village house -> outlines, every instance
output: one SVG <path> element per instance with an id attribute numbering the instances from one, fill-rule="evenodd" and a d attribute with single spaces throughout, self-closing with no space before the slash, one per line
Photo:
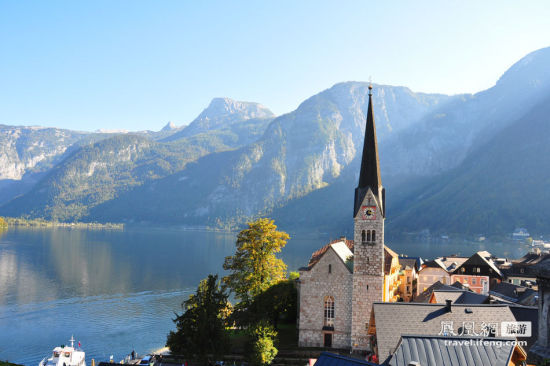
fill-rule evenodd
<path id="1" fill-rule="evenodd" d="M 412 300 L 416 294 L 416 289 L 418 278 L 418 263 L 421 262 L 420 258 L 399 257 L 399 263 L 400 267 L 399 280 L 400 281 L 399 290 L 400 296 L 403 301 L 408 302 Z"/>
<path id="2" fill-rule="evenodd" d="M 542 252 L 539 248 L 535 248 L 521 258 L 516 260 L 512 260 L 510 265 L 503 269 L 502 270 L 506 278 L 506 282 L 527 287 L 534 287 L 536 290 L 537 266 L 540 263 L 545 263 L 550 267 L 550 254 Z"/>

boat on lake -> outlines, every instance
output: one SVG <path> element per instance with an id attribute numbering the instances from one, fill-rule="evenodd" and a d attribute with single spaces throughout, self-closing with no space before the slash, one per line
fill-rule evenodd
<path id="1" fill-rule="evenodd" d="M 39 364 L 39 366 L 85 366 L 85 352 L 80 349 L 80 341 L 78 344 L 78 348 L 74 348 L 74 336 L 68 341 L 72 344 L 69 346 L 63 345 L 54 348 L 52 353 L 50 357 L 45 357 Z"/>

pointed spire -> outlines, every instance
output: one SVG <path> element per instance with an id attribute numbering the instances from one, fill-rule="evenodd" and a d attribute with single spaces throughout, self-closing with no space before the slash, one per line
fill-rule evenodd
<path id="1" fill-rule="evenodd" d="M 372 85 L 369 85 L 369 101 L 367 115 L 364 141 L 359 182 L 356 192 L 354 212 L 354 216 L 356 215 L 369 187 L 374 194 L 380 201 L 379 203 L 381 208 L 383 209 L 383 196 L 377 143 L 375 123 L 372 102 Z"/>
<path id="2" fill-rule="evenodd" d="M 369 100 L 364 141 L 362 158 L 360 174 L 358 188 L 365 188 L 370 187 L 373 191 L 375 195 L 377 195 L 380 187 L 382 186 L 381 181 L 379 165 L 379 160 L 375 124 L 372 103 L 372 85 L 369 85 Z"/>

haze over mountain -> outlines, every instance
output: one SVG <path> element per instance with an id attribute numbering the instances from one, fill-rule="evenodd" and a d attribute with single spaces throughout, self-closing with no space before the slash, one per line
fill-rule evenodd
<path id="1" fill-rule="evenodd" d="M 54 129 L 31 130 L 27 128 L 1 126 L 0 184 L 12 186 L 0 195 L 0 203 L 13 199 L 0 207 L 0 215 L 39 217 L 58 220 L 108 221 L 234 227 L 257 215 L 272 215 L 283 228 L 317 230 L 337 233 L 346 232 L 351 226 L 353 188 L 356 184 L 367 106 L 367 83 L 348 82 L 338 84 L 306 100 L 294 111 L 278 117 L 261 104 L 217 98 L 190 124 L 182 128 L 168 126 L 159 132 L 113 135 L 81 133 Z M 550 198 L 543 188 L 550 179 L 548 155 L 548 103 L 550 99 L 550 52 L 548 48 L 531 53 L 510 68 L 491 89 L 472 95 L 449 96 L 414 92 L 404 87 L 375 85 L 373 99 L 380 153 L 383 184 L 387 188 L 388 228 L 396 232 L 428 229 L 449 233 L 506 233 L 521 225 L 541 233 L 550 228 L 544 219 L 550 205 Z M 33 138 L 21 139 L 23 131 Z"/>

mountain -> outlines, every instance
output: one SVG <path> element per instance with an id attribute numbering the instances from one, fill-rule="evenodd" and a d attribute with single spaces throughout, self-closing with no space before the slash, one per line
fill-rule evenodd
<path id="1" fill-rule="evenodd" d="M 217 98 L 188 126 L 139 136 L 124 134 L 90 144 L 79 141 L 53 160 L 50 167 L 42 170 L 34 185 L 29 185 L 23 194 L 0 207 L 1 215 L 26 215 L 66 220 L 103 221 L 236 227 L 245 220 L 262 215 L 271 215 L 286 230 L 315 230 L 338 234 L 347 232 L 351 226 L 353 189 L 357 183 L 368 92 L 366 83 L 348 82 L 337 84 L 304 101 L 295 111 L 276 117 L 266 108 L 258 104 Z M 550 203 L 544 190 L 548 132 L 545 121 L 550 94 L 550 47 L 529 54 L 505 72 L 492 88 L 473 95 L 450 96 L 416 93 L 405 87 L 375 85 L 373 99 L 381 162 L 382 181 L 387 190 L 387 225 L 391 232 L 417 231 L 425 228 L 448 233 L 505 233 L 520 225 L 541 233 L 550 228 L 543 220 Z"/>
<path id="2" fill-rule="evenodd" d="M 486 142 L 471 152 L 459 166 L 420 185 L 396 206 L 390 226 L 405 231 L 416 231 L 427 228 L 434 232 L 480 234 L 495 234 L 510 233 L 517 227 L 526 227 L 529 231 L 537 233 L 548 233 L 550 229 L 547 219 L 550 212 L 550 193 L 548 189 L 550 182 L 550 115 L 550 93 L 545 98 L 524 115 L 504 128 Z"/>
<path id="3" fill-rule="evenodd" d="M 268 213 L 275 207 L 333 183 L 354 158 L 361 146 L 365 115 L 367 108 L 367 83 L 349 82 L 339 84 L 308 99 L 293 112 L 276 118 L 270 123 L 262 137 L 255 142 L 236 150 L 208 155 L 187 166 L 184 170 L 173 175 L 143 185 L 94 209 L 89 218 L 104 221 L 151 221 L 167 223 L 204 224 L 236 224 L 259 213 Z M 452 99 L 446 96 L 414 93 L 405 87 L 375 86 L 377 101 L 375 109 L 379 117 L 379 139 L 383 141 L 421 118 L 434 106 Z"/>
<path id="4" fill-rule="evenodd" d="M 386 188 L 388 233 L 400 233 L 406 231 L 418 231 L 424 228 L 445 232 L 468 233 L 472 230 L 481 233 L 509 233 L 511 226 L 531 226 L 526 223 L 535 220 L 532 214 L 515 217 L 516 222 L 493 220 L 484 226 L 472 225 L 470 230 L 463 225 L 446 225 L 451 216 L 443 215 L 444 208 L 453 209 L 451 197 L 461 198 L 464 189 L 455 183 L 445 188 L 443 184 L 450 184 L 449 175 L 444 174 L 452 171 L 456 180 L 461 171 L 471 185 L 485 185 L 492 170 L 488 169 L 488 174 L 470 175 L 463 162 L 488 154 L 488 141 L 492 141 L 500 132 L 524 119 L 529 110 L 541 108 L 550 94 L 550 70 L 546 67 L 550 62 L 550 47 L 531 53 L 507 70 L 493 88 L 477 94 L 458 96 L 432 109 L 418 122 L 405 128 L 379 144 L 381 164 L 382 182 Z M 351 233 L 352 221 L 353 190 L 357 183 L 360 160 L 355 159 L 333 184 L 275 209 L 271 215 L 281 226 L 291 228 L 314 228 L 333 233 Z M 475 195 L 473 202 L 477 212 L 484 213 L 484 206 L 490 211 L 493 204 L 480 191 L 473 189 L 467 192 Z M 526 161 L 533 158 L 524 154 L 530 149 L 531 139 L 526 137 L 515 142 L 517 149 L 517 159 Z M 512 181 L 514 172 L 494 174 L 503 182 Z M 538 169 L 534 163 L 530 168 L 540 170 L 549 165 L 542 157 L 532 160 L 540 164 Z M 423 211 L 419 212 L 418 206 L 425 204 L 428 196 L 427 190 L 436 197 L 430 199 L 430 208 L 423 206 Z M 519 203 L 505 202 L 508 208 L 522 212 L 518 207 Z M 375 119 L 379 130 L 379 113 L 375 109 Z M 445 189 L 446 195 L 438 196 L 436 191 Z M 533 195 L 529 199 L 536 200 L 543 196 Z M 531 195 L 533 191 L 527 188 L 525 195 Z M 546 206 L 550 208 L 550 202 L 542 201 Z M 537 224 L 535 228 L 542 230 L 542 226 Z M 374 98 L 375 107 L 378 101 Z M 540 176 L 541 182 L 546 180 Z M 467 209 L 467 205 L 459 205 Z"/>
<path id="5" fill-rule="evenodd" d="M 181 131 L 168 137 L 163 141 L 174 141 L 183 138 L 215 130 L 237 129 L 237 125 L 244 124 L 248 126 L 253 125 L 257 125 L 260 121 L 270 122 L 275 116 L 269 109 L 257 103 L 237 101 L 229 98 L 214 98 L 211 102 L 208 107 L 203 110 L 200 115 Z"/>
<path id="6" fill-rule="evenodd" d="M 41 171 L 40 177 L 26 187 L 21 180 L 16 186 L 15 180 L 11 183 L 21 190 L 12 192 L 10 198 L 20 195 L 4 205 L 1 210 L 3 215 L 14 216 L 27 216 L 66 221 L 81 220 L 87 218 L 91 209 L 104 202 L 115 199 L 118 195 L 150 181 L 165 177 L 183 169 L 186 164 L 212 152 L 231 150 L 246 144 L 265 129 L 268 119 L 249 119 L 242 122 L 243 110 L 238 108 L 231 110 L 216 108 L 210 108 L 207 116 L 226 128 L 207 130 L 206 128 L 172 142 L 157 142 L 159 135 L 179 131 L 177 127 L 166 128 L 156 133 L 152 132 L 96 134 L 77 135 L 71 140 L 62 138 L 75 133 L 61 129 L 52 133 L 67 143 L 57 145 L 60 151 L 57 155 L 59 163 L 53 169 Z M 255 112 L 259 107 L 252 107 L 248 115 L 263 114 L 264 107 Z M 47 135 L 41 137 L 52 145 L 56 145 L 55 141 L 46 140 Z M 21 159 L 21 153 L 15 151 L 11 154 Z M 33 139 L 29 144 L 36 145 Z M 9 147 L 10 143 L 6 141 L 5 146 Z M 210 106 L 218 104 L 214 101 Z M 240 102 L 233 102 L 238 106 Z"/>
<path id="7" fill-rule="evenodd" d="M 465 95 L 455 99 L 447 104 L 434 109 L 419 123 L 397 134 L 387 146 L 392 147 L 381 151 L 382 167 L 387 177 L 398 177 L 402 181 L 441 173 L 457 166 L 474 150 L 489 139 L 500 130 L 519 118 L 545 98 L 550 90 L 550 48 L 545 48 L 531 53 L 520 60 L 502 75 L 494 87 L 473 95 Z"/>

